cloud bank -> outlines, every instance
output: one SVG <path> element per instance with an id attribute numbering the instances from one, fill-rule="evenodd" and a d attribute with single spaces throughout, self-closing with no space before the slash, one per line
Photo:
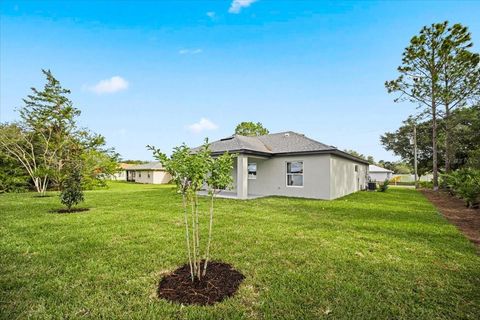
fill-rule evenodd
<path id="1" fill-rule="evenodd" d="M 192 132 L 197 134 L 206 131 L 216 130 L 218 127 L 217 125 L 208 119 L 203 117 L 197 122 L 187 126 L 188 130 Z"/>
<path id="2" fill-rule="evenodd" d="M 233 14 L 237 14 L 241 12 L 242 8 L 248 7 L 252 4 L 258 0 L 233 0 L 228 11 L 228 12 Z"/>
<path id="3" fill-rule="evenodd" d="M 129 84 L 125 79 L 119 76 L 113 76 L 113 77 L 99 81 L 95 86 L 89 87 L 89 90 L 98 94 L 113 93 L 125 90 L 128 88 Z"/>

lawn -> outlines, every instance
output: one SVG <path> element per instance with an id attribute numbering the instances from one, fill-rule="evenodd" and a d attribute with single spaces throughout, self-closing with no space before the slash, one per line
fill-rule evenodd
<path id="1" fill-rule="evenodd" d="M 474 247 L 453 226 L 449 224 L 421 194 L 411 189 L 392 188 L 385 193 L 360 192 L 334 201 L 322 201 L 274 197 L 245 201 L 221 199 L 217 201 L 213 254 L 215 259 L 231 263 L 246 276 L 236 296 L 210 307 L 182 306 L 157 299 L 155 292 L 160 276 L 186 262 L 180 199 L 171 186 L 138 185 L 114 182 L 109 189 L 87 192 L 85 206 L 92 208 L 88 212 L 62 215 L 48 212 L 60 207 L 57 197 L 35 198 L 33 193 L 0 195 L 0 317 L 5 319 L 24 318 L 49 318 L 222 319 L 262 318 L 269 319 L 360 319 L 385 318 L 408 319 L 480 319 L 480 259 Z"/>

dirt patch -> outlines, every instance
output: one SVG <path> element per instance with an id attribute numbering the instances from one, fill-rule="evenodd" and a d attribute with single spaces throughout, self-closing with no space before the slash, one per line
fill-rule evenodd
<path id="1" fill-rule="evenodd" d="M 157 291 L 158 297 L 175 302 L 183 304 L 212 305 L 234 295 L 245 277 L 241 273 L 237 271 L 230 265 L 226 263 L 212 261 L 208 263 L 207 272 L 205 276 L 200 281 L 196 280 L 192 283 L 189 264 L 186 264 L 165 276 L 160 280 Z M 201 263 L 203 271 L 204 261 Z"/>
<path id="2" fill-rule="evenodd" d="M 55 213 L 65 214 L 81 212 L 89 211 L 91 209 L 87 208 L 73 208 L 69 210 L 64 208 L 63 209 L 59 209 L 50 211 L 50 212 Z"/>
<path id="3" fill-rule="evenodd" d="M 464 201 L 455 197 L 454 197 L 447 193 L 442 191 L 435 192 L 431 190 L 420 190 L 432 204 L 453 224 L 472 242 L 480 249 L 480 209 L 471 209 L 466 207 Z"/>

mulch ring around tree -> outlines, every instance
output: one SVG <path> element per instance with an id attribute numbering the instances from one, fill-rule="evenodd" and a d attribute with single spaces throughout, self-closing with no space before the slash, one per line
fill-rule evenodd
<path id="1" fill-rule="evenodd" d="M 442 214 L 447 220 L 453 224 L 472 242 L 476 245 L 480 253 L 480 209 L 475 209 L 467 208 L 464 201 L 452 196 L 446 192 L 440 191 L 435 192 L 431 190 L 425 189 L 421 191 L 425 196 Z"/>
<path id="2" fill-rule="evenodd" d="M 64 214 L 75 213 L 88 211 L 91 209 L 87 208 L 73 208 L 69 210 L 65 208 L 60 209 L 52 210 L 49 212 L 54 213 Z"/>
<path id="3" fill-rule="evenodd" d="M 199 282 L 196 278 L 192 283 L 189 264 L 184 265 L 171 273 L 166 275 L 160 280 L 157 291 L 158 297 L 167 300 L 183 304 L 212 305 L 234 295 L 244 278 L 243 274 L 236 270 L 229 264 L 220 262 L 208 261 L 206 274 Z M 203 272 L 204 260 L 201 264 Z"/>

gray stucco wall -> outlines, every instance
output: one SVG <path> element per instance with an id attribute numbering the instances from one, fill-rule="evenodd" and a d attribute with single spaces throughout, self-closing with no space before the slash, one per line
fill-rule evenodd
<path id="1" fill-rule="evenodd" d="M 257 174 L 256 179 L 248 179 L 248 193 L 255 195 L 274 195 L 311 198 L 320 199 L 330 199 L 330 155 L 306 155 L 300 156 L 275 157 L 268 159 L 263 159 L 249 158 L 248 163 L 257 163 Z M 287 161 L 303 161 L 303 166 L 304 176 L 303 187 L 299 187 L 287 186 L 286 179 Z"/>
<path id="2" fill-rule="evenodd" d="M 330 158 L 331 181 L 330 182 L 330 199 L 334 199 L 364 189 L 367 182 L 368 165 L 332 155 Z M 358 171 L 355 173 L 355 165 L 358 165 Z"/>

